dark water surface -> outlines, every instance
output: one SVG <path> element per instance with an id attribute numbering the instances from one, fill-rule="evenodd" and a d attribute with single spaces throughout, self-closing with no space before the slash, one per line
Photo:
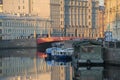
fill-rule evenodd
<path id="1" fill-rule="evenodd" d="M 15 49 L 13 50 L 0 50 L 0 80 L 73 80 L 73 79 L 72 75 L 73 77 L 75 74 L 76 78 L 75 76 L 74 80 L 120 80 L 120 67 L 118 66 L 111 66 L 105 65 L 107 66 L 96 66 L 98 67 L 92 66 L 92 67 L 88 69 L 88 66 L 84 67 L 79 67 L 79 69 L 77 71 L 76 76 L 72 66 L 71 61 L 65 60 L 61 60 L 45 59 L 43 53 L 38 52 L 36 49 Z"/>

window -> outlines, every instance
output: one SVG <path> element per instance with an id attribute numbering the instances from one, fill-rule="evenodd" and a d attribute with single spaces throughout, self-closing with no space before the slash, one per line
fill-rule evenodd
<path id="1" fill-rule="evenodd" d="M 90 13 L 90 8 L 89 11 Z"/>
<path id="2" fill-rule="evenodd" d="M 23 4 L 24 2 L 24 0 L 23 0 Z"/>
<path id="3" fill-rule="evenodd" d="M 19 11 L 20 10 L 20 6 L 18 6 Z"/>
<path id="4" fill-rule="evenodd" d="M 61 3 L 62 5 L 62 0 Z"/>
<path id="5" fill-rule="evenodd" d="M 89 20 L 91 18 L 89 14 Z"/>
<path id="6" fill-rule="evenodd" d="M 94 52 L 94 48 L 92 47 L 82 47 L 82 52 L 87 53 L 93 53 Z"/>
<path id="7" fill-rule="evenodd" d="M 24 9 L 25 9 L 24 5 L 23 8 Z"/>
<path id="8" fill-rule="evenodd" d="M 61 25 L 63 25 L 63 21 L 61 21 Z"/>
<path id="9" fill-rule="evenodd" d="M 89 25 L 91 25 L 91 22 L 89 22 Z"/>

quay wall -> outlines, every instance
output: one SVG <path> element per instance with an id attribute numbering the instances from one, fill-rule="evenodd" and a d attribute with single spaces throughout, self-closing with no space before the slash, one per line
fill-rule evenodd
<path id="1" fill-rule="evenodd" d="M 0 50 L 0 58 L 7 57 L 12 57 L 10 56 L 15 57 L 29 57 L 33 58 L 36 57 L 37 49 L 33 49 L 29 48 L 31 49 L 9 49 L 5 50 L 7 49 Z"/>
<path id="2" fill-rule="evenodd" d="M 105 49 L 104 54 L 104 61 L 111 64 L 120 64 L 120 48 L 105 48 L 104 51 Z"/>
<path id="3" fill-rule="evenodd" d="M 24 48 L 33 48 L 37 47 L 36 39 L 16 39 L 12 40 L 0 40 L 0 49 L 11 49 Z"/>

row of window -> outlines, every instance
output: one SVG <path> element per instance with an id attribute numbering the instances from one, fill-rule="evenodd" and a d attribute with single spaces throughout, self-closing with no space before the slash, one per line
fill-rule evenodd
<path id="1" fill-rule="evenodd" d="M 29 27 L 40 26 L 44 27 L 45 25 L 46 27 L 50 25 L 50 23 L 44 23 L 46 22 L 40 23 L 42 22 L 38 23 L 30 23 L 26 22 L 28 23 L 22 22 L 24 23 L 20 22 L 5 22 L 4 21 L 3 26 L 11 26 L 11 27 L 15 26 L 18 27 L 16 26 L 20 27 L 18 26 L 23 27 Z M 0 22 L 0 26 L 2 26 L 2 22 Z"/>
<path id="2" fill-rule="evenodd" d="M 4 33 L 17 33 L 15 34 L 20 33 L 20 34 L 23 33 L 27 33 L 25 34 L 29 33 L 33 33 L 34 31 L 34 29 L 29 29 L 25 28 L 27 29 L 23 28 L 25 29 L 6 29 L 5 28 Z"/>
<path id="3" fill-rule="evenodd" d="M 21 8 L 20 6 L 18 6 L 18 10 L 20 10 Z M 24 5 L 23 7 L 22 5 L 22 10 L 23 9 L 25 9 Z"/>
<path id="4" fill-rule="evenodd" d="M 86 1 L 71 1 L 65 0 L 65 3 L 71 5 L 79 5 L 86 6 L 90 6 L 90 3 L 87 2 L 90 0 Z M 92 2 L 91 1 L 91 3 L 92 3 Z"/>
<path id="5" fill-rule="evenodd" d="M 75 37 L 73 36 L 82 37 L 96 37 L 100 35 L 98 34 L 88 34 L 90 35 L 82 34 L 76 34 L 78 35 L 71 34 L 67 34 L 68 37 Z"/>

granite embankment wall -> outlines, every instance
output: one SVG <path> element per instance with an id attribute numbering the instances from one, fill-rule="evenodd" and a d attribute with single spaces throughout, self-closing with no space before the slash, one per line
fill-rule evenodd
<path id="1" fill-rule="evenodd" d="M 115 64 L 120 64 L 120 48 L 105 48 L 104 57 L 104 61 L 108 63 Z"/>
<path id="2" fill-rule="evenodd" d="M 16 39 L 12 40 L 0 40 L 0 49 L 11 49 L 24 48 L 33 48 L 37 47 L 36 39 Z"/>

